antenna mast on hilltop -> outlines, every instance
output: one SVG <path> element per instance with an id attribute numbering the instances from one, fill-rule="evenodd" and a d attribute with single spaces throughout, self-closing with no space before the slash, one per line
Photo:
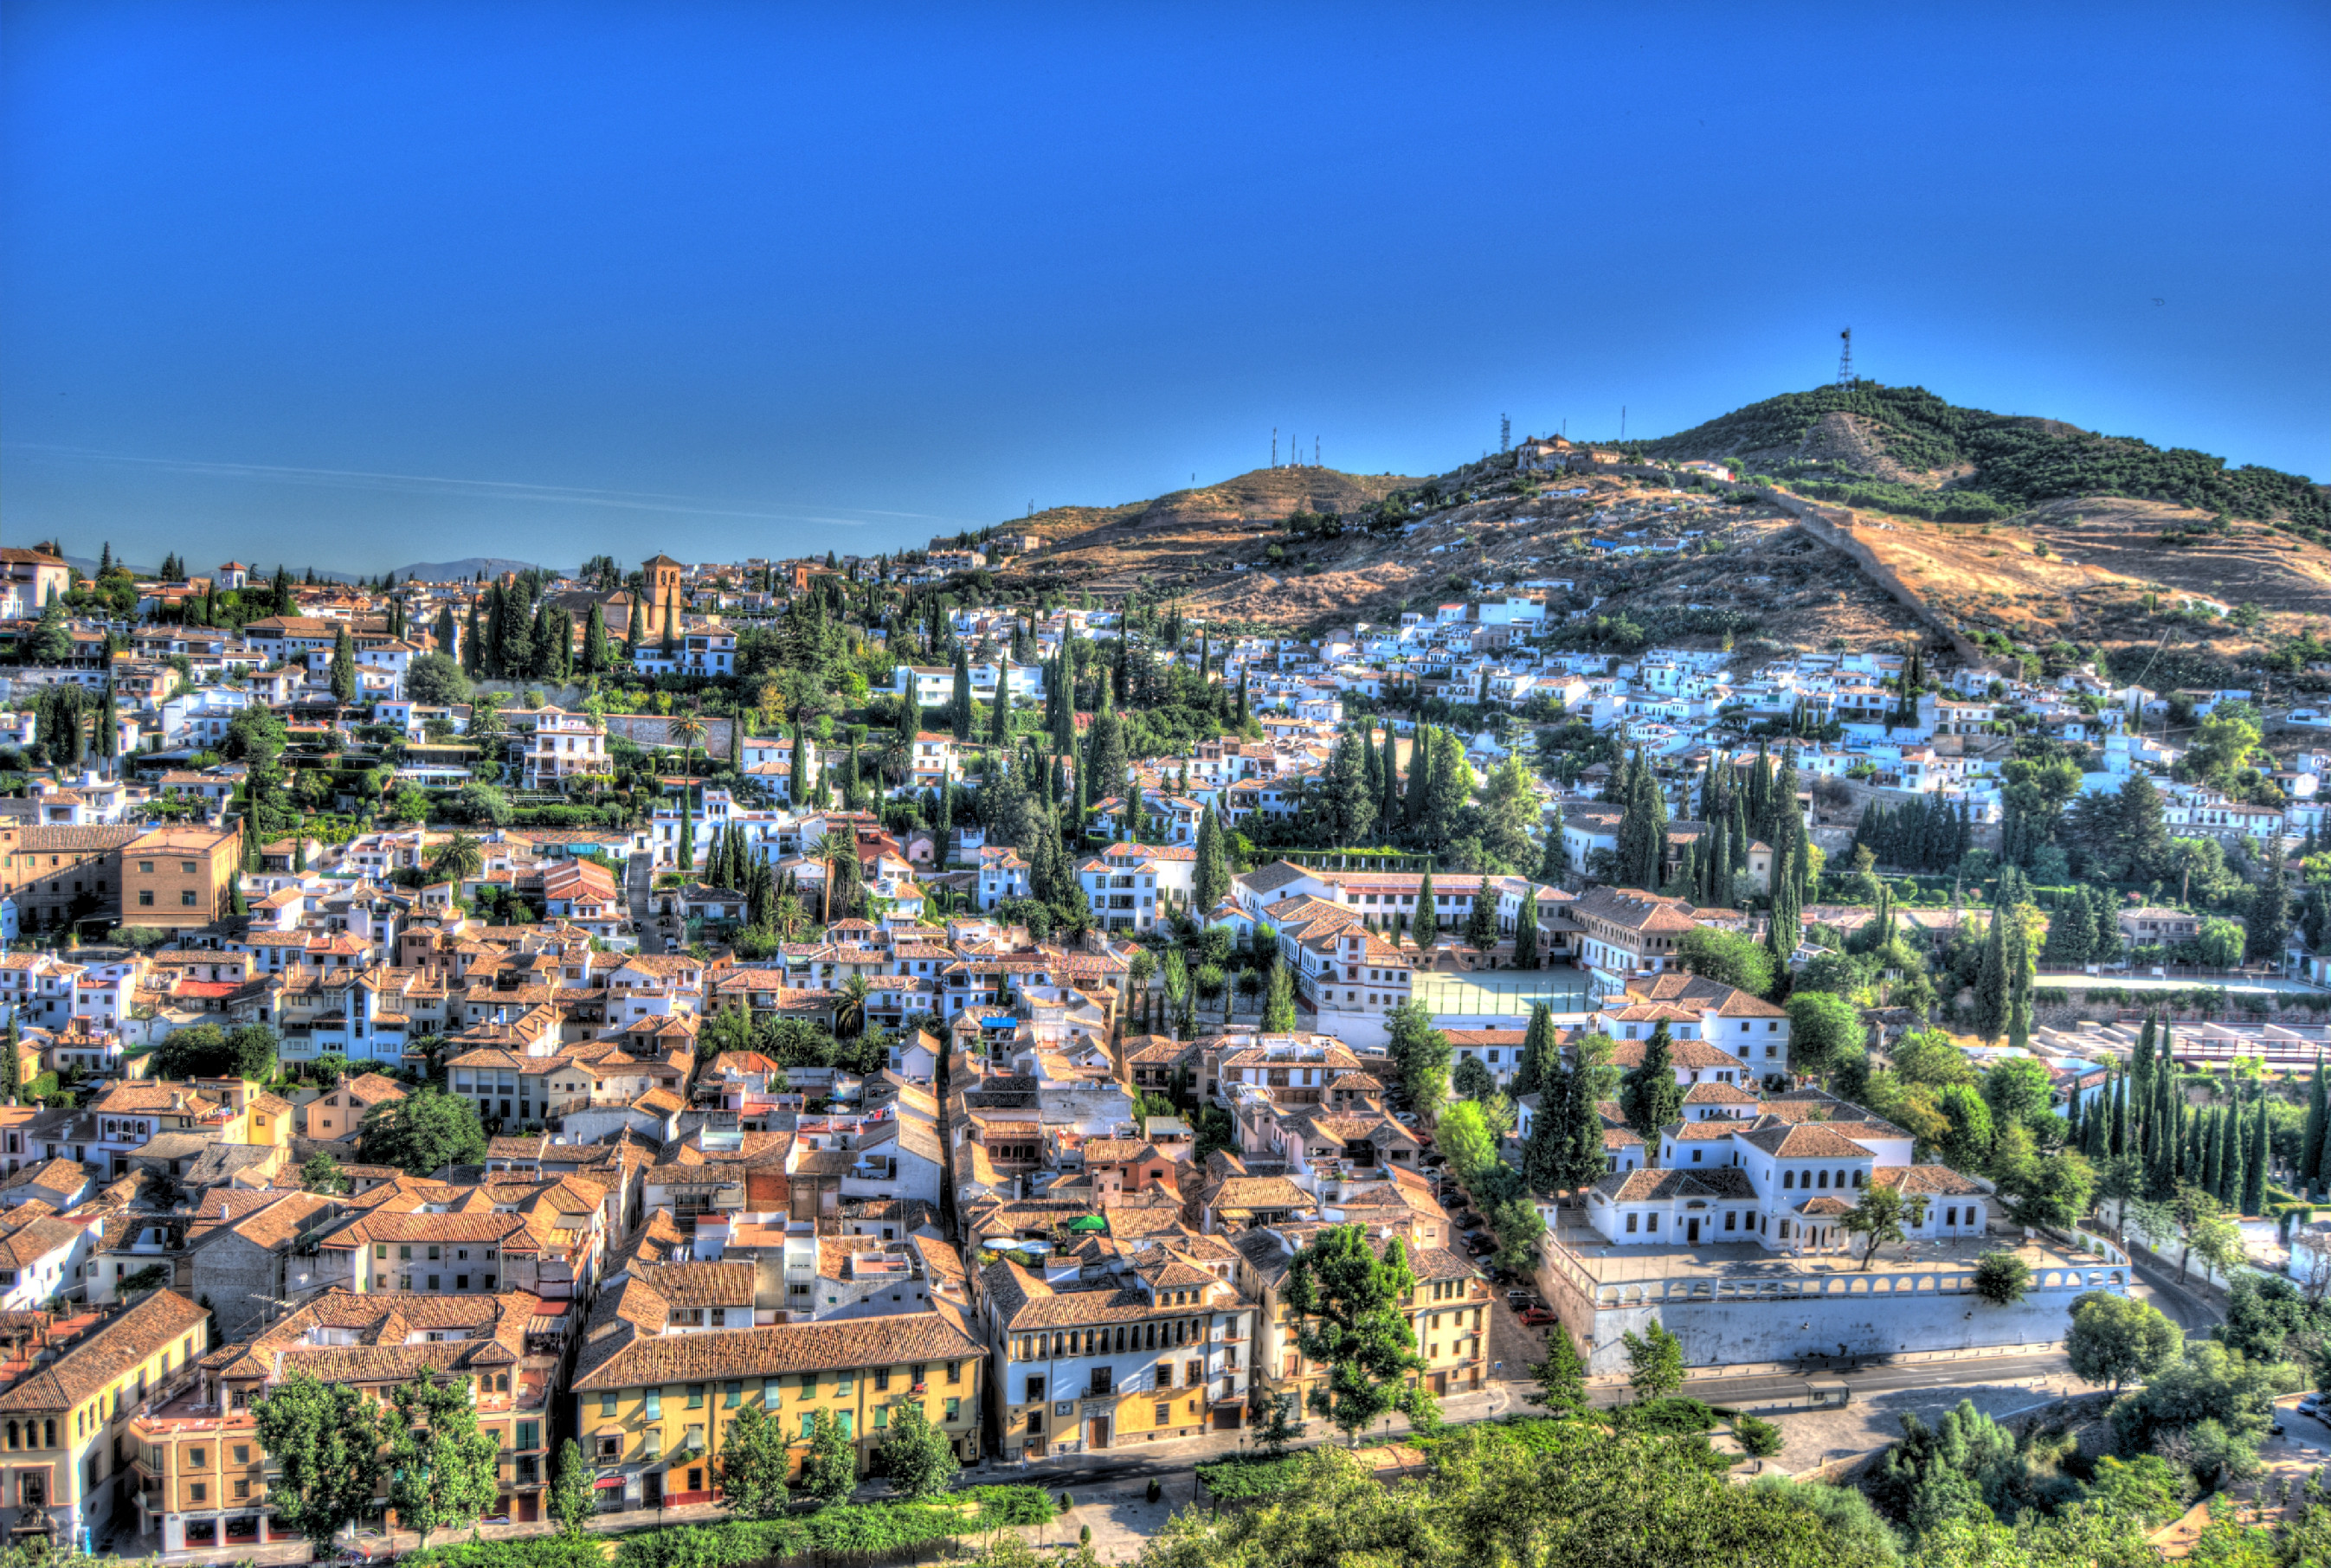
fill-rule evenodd
<path id="1" fill-rule="evenodd" d="M 1275 426 L 1272 432 L 1270 466 L 1274 469 L 1278 466 L 1277 451 L 1278 448 L 1278 432 Z"/>
<path id="2" fill-rule="evenodd" d="M 1858 378 L 1852 370 L 1851 358 L 1851 330 L 1849 327 L 1841 332 L 1841 348 L 1837 381 L 1839 385 L 1849 386 L 1856 384 Z"/>
<path id="3" fill-rule="evenodd" d="M 1500 421 L 1500 452 L 1511 451 L 1510 428 L 1510 415 L 1501 414 Z"/>

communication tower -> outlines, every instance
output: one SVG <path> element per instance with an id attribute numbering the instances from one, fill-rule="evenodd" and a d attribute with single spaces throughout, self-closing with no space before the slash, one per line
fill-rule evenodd
<path id="1" fill-rule="evenodd" d="M 1858 379 L 1852 369 L 1851 357 L 1851 329 L 1848 328 L 1841 331 L 1841 350 L 1837 380 L 1838 385 L 1844 386 L 1855 385 Z"/>

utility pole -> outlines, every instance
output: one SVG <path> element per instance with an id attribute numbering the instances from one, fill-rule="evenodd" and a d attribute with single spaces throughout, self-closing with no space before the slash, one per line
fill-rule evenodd
<path id="1" fill-rule="evenodd" d="M 1271 442 L 1271 451 L 1270 466 L 1274 469 L 1279 466 L 1277 455 L 1278 446 L 1278 432 L 1277 427 L 1273 427 Z"/>

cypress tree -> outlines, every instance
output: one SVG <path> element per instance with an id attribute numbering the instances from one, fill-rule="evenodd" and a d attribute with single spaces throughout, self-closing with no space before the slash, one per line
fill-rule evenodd
<path id="1" fill-rule="evenodd" d="M 2265 1207 L 2265 1191 L 2270 1160 L 2269 1118 L 2266 1104 L 2264 1085 L 2261 1081 L 2253 1098 L 2253 1107 L 2250 1121 L 2250 1135 L 2241 1192 L 2241 1212 L 2252 1216 L 2263 1214 Z"/>
<path id="2" fill-rule="evenodd" d="M 2116 1075 L 2109 1152 L 2113 1155 L 2135 1154 L 2130 1117 L 2129 1099 L 2130 1080 L 2126 1072 Z"/>
<path id="3" fill-rule="evenodd" d="M 1389 843 L 1396 837 L 1400 824 L 1400 779 L 1397 768 L 1396 734 L 1387 720 L 1379 770 L 1379 832 L 1382 841 Z"/>
<path id="4" fill-rule="evenodd" d="M 1564 838 L 1565 822 L 1560 806 L 1556 803 L 1547 821 L 1539 867 L 1535 880 L 1548 887 L 1557 887 L 1568 870 L 1567 852 Z"/>
<path id="5" fill-rule="evenodd" d="M 2304 1125 L 2301 1153 L 2298 1160 L 2297 1182 L 2311 1189 L 2322 1157 L 2326 1106 L 2326 1098 L 2323 1060 L 2319 1052 L 2310 1084 L 2308 1107 Z"/>
<path id="6" fill-rule="evenodd" d="M 1202 817 L 1195 849 L 1194 877 L 1194 914 L 1203 923 L 1228 891 L 1229 875 L 1223 831 L 1212 805 L 1207 806 Z"/>
<path id="7" fill-rule="evenodd" d="M 1420 829 L 1426 815 L 1432 756 L 1431 732 L 1427 727 L 1418 724 L 1413 732 L 1410 765 L 1403 804 L 1403 824 L 1412 832 Z"/>
<path id="8" fill-rule="evenodd" d="M 1533 971 L 1539 966 L 1538 944 L 1537 892 L 1536 886 L 1526 882 L 1518 910 L 1514 958 L 1515 967 Z"/>
<path id="9" fill-rule="evenodd" d="M 1361 730 L 1358 741 L 1363 755 L 1363 772 L 1362 784 L 1366 820 L 1355 829 L 1354 843 L 1362 842 L 1381 823 L 1384 786 L 1381 753 L 1375 746 L 1373 729 L 1371 726 Z"/>
<path id="10" fill-rule="evenodd" d="M 1420 946 L 1426 945 L 1438 928 L 1437 897 L 1434 891 L 1432 873 L 1429 867 L 1422 874 L 1417 895 L 1416 912 L 1414 921 Z"/>
<path id="11" fill-rule="evenodd" d="M 954 662 L 954 675 L 949 711 L 953 733 L 958 741 L 968 741 L 972 736 L 974 714 L 971 684 L 966 651 L 958 645 Z"/>
<path id="12" fill-rule="evenodd" d="M 460 658 L 465 673 L 473 679 L 482 677 L 483 670 L 479 603 L 473 596 L 468 603 L 465 630 L 461 641 Z"/>
<path id="13" fill-rule="evenodd" d="M 1975 1032 L 1988 1043 L 1995 1043 L 2006 1026 L 2009 1003 L 2009 983 L 2004 942 L 2004 918 L 1995 911 L 1990 926 L 1974 987 Z"/>
<path id="14" fill-rule="evenodd" d="M 1561 1074 L 1562 1128 L 1564 1145 L 1556 1174 L 1558 1189 L 1575 1189 L 1584 1187 L 1603 1174 L 1608 1162 L 1603 1146 L 1602 1113 L 1593 1098 L 1593 1075 L 1583 1060 L 1575 1060 L 1572 1068 Z M 1541 1092 L 1541 1107 L 1552 1097 Z"/>
<path id="15" fill-rule="evenodd" d="M 1517 1099 L 1525 1095 L 1537 1093 L 1551 1083 L 1553 1064 L 1559 1048 L 1550 1004 L 1541 1001 L 1532 1005 L 1522 1047 L 1521 1060 L 1508 1092 Z"/>
<path id="16" fill-rule="evenodd" d="M 671 659 L 677 651 L 678 610 L 676 600 L 676 587 L 667 589 L 661 611 L 661 652 L 663 658 Z"/>
<path id="17" fill-rule="evenodd" d="M 587 614 L 583 652 L 585 673 L 599 675 L 611 668 L 611 658 L 604 607 L 595 600 Z"/>

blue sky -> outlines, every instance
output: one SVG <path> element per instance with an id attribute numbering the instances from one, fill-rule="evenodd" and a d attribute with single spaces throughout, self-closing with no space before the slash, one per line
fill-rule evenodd
<path id="1" fill-rule="evenodd" d="M 364 571 L 483 553 L 572 565 L 593 552 L 695 559 L 897 546 L 1053 503 L 1122 501 L 1262 465 L 1274 427 L 1337 468 L 1429 473 L 1479 455 L 1510 413 L 1516 432 L 1660 433 L 1834 374 L 1837 329 L 1851 324 L 1862 374 L 1986 405 L 2331 477 L 2331 7 L 2291 5 L 947 6 L 15 3 L 0 20 L 0 535 L 155 562 L 164 551 Z"/>

